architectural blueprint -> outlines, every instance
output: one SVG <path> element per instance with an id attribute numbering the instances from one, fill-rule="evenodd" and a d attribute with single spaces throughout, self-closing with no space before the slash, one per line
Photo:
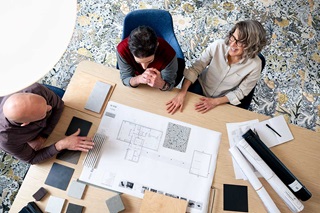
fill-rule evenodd
<path id="1" fill-rule="evenodd" d="M 89 160 L 94 154 L 99 153 L 95 166 L 91 167 L 85 164 L 79 179 L 90 184 L 132 195 L 143 199 L 145 189 L 158 193 L 188 201 L 188 212 L 206 212 L 207 210 L 209 196 L 216 165 L 216 160 L 220 143 L 221 133 L 189 124 L 120 104 L 115 102 L 109 101 L 102 118 L 97 134 L 105 134 L 106 138 L 99 151 L 88 152 L 87 156 Z"/>

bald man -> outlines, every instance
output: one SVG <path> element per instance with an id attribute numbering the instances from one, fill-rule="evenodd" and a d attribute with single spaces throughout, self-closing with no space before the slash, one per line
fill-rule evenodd
<path id="1" fill-rule="evenodd" d="M 0 148 L 19 159 L 28 163 L 33 164 L 39 163 L 47 159 L 52 157 L 62 150 L 67 149 L 72 150 L 87 151 L 93 147 L 93 143 L 91 139 L 87 137 L 79 137 L 80 129 L 72 135 L 64 138 L 56 143 L 46 147 L 44 147 L 44 143 L 58 122 L 63 110 L 64 104 L 60 97 L 43 85 L 36 83 L 17 93 L 4 97 L 0 97 Z"/>

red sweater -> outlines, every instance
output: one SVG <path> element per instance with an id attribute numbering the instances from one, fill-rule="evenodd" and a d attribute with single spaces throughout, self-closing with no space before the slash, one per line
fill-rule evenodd
<path id="1" fill-rule="evenodd" d="M 153 62 L 150 63 L 148 67 L 152 68 L 151 67 L 156 69 L 160 71 L 164 69 L 172 60 L 176 54 L 174 49 L 163 39 L 162 38 L 158 38 L 158 40 L 159 44 L 155 54 L 155 58 Z M 119 54 L 128 64 L 134 68 L 136 75 L 141 74 L 145 71 L 144 70 L 140 64 L 135 61 L 134 57 L 130 51 L 129 47 L 128 46 L 128 38 L 126 38 L 118 44 L 117 49 L 117 50 Z"/>

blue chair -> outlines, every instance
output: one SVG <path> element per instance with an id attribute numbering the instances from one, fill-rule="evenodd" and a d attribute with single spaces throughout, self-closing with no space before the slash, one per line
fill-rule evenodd
<path id="1" fill-rule="evenodd" d="M 65 92 L 63 89 L 50 85 L 46 84 L 42 84 L 52 91 L 61 98 L 62 98 Z"/>
<path id="2" fill-rule="evenodd" d="M 175 51 L 178 61 L 178 69 L 176 81 L 175 86 L 179 84 L 183 77 L 183 72 L 185 67 L 185 63 L 184 56 L 174 32 L 172 17 L 170 13 L 166 10 L 154 9 L 144 9 L 132 11 L 126 15 L 124 20 L 123 29 L 122 40 L 126 38 L 130 35 L 131 31 L 139 26 L 149 26 L 154 30 L 158 37 L 160 37 L 167 41 Z M 117 67 L 118 69 L 118 64 Z"/>
<path id="3" fill-rule="evenodd" d="M 241 101 L 241 104 L 237 105 L 237 106 L 241 108 L 246 109 L 248 110 L 250 106 L 251 102 L 253 98 L 255 87 L 254 87 L 248 95 L 244 97 Z M 266 62 L 265 58 L 260 52 L 258 55 L 261 60 L 262 64 L 262 67 L 261 72 L 264 69 Z"/>

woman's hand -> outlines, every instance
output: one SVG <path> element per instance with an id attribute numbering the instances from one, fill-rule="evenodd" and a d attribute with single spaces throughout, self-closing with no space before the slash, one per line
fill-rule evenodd
<path id="1" fill-rule="evenodd" d="M 200 102 L 196 103 L 195 106 L 195 110 L 202 113 L 205 113 L 210 110 L 214 108 L 219 105 L 230 102 L 229 101 L 228 98 L 225 96 L 217 98 L 212 98 L 204 97 L 200 98 Z"/>
<path id="2" fill-rule="evenodd" d="M 180 91 L 173 99 L 166 103 L 167 109 L 166 109 L 168 113 L 173 114 L 178 110 L 179 110 L 179 108 L 181 113 L 183 109 L 184 99 L 185 101 L 186 92 L 182 91 Z"/>

